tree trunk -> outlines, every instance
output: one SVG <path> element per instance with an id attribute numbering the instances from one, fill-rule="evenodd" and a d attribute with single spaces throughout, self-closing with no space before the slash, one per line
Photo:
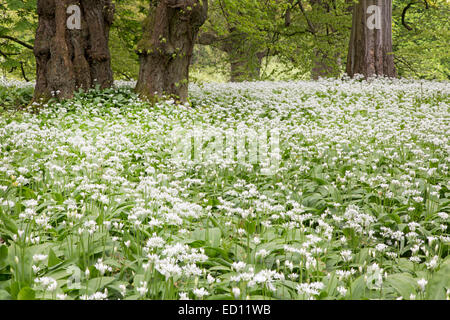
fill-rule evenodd
<path id="1" fill-rule="evenodd" d="M 212 45 L 224 52 L 228 55 L 228 60 L 230 63 L 230 82 L 236 82 L 250 80 L 259 79 L 261 70 L 262 60 L 267 54 L 267 50 L 258 52 L 255 51 L 256 46 L 253 45 L 245 34 L 239 34 L 234 30 L 230 30 L 230 34 L 226 37 L 221 38 L 212 32 L 207 32 L 200 34 L 197 40 L 197 43 L 203 45 Z"/>
<path id="2" fill-rule="evenodd" d="M 34 101 L 46 100 L 54 96 L 61 98 L 72 98 L 75 91 L 79 89 L 88 89 L 98 85 L 102 88 L 110 87 L 113 82 L 108 44 L 110 27 L 112 23 L 114 14 L 114 7 L 111 0 L 38 0 L 37 9 L 39 20 L 36 34 L 34 50 L 37 66 L 37 76 L 34 97 Z M 77 6 L 72 11 L 67 9 L 73 5 Z"/>
<path id="3" fill-rule="evenodd" d="M 318 42 L 318 46 L 314 48 L 312 57 L 313 65 L 311 71 L 311 77 L 314 81 L 320 78 L 338 77 L 340 73 L 340 65 L 341 59 L 339 53 L 333 53 L 333 39 L 328 32 L 336 32 L 329 23 L 323 21 L 328 21 L 332 16 L 330 4 L 328 1 L 318 0 L 309 0 L 310 5 L 317 16 L 320 22 L 316 22 L 313 20 L 308 20 L 309 29 L 313 32 L 315 40 Z M 326 41 L 326 45 L 322 44 L 321 41 Z"/>
<path id="4" fill-rule="evenodd" d="M 150 3 L 149 15 L 145 22 L 143 38 L 138 45 L 138 52 L 140 59 L 140 70 L 136 90 L 141 97 L 153 100 L 157 97 L 171 96 L 182 102 L 186 102 L 188 97 L 189 68 L 191 61 L 196 36 L 200 27 L 207 18 L 208 0 L 155 0 Z"/>
<path id="5" fill-rule="evenodd" d="M 231 50 L 227 51 L 231 61 L 231 67 L 230 82 L 236 82 L 260 79 L 262 60 L 266 53 L 262 52 L 252 52 L 250 48 L 250 52 L 245 52 L 244 48 L 233 46 L 235 50 Z"/>
<path id="6" fill-rule="evenodd" d="M 375 75 L 393 77 L 397 76 L 392 53 L 392 0 L 360 0 L 360 2 L 354 5 L 353 14 L 353 22 L 348 54 L 346 70 L 347 74 L 352 77 L 356 74 L 362 74 L 367 78 Z"/>

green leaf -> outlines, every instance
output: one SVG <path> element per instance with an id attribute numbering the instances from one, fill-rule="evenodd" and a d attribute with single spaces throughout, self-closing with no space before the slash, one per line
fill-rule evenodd
<path id="1" fill-rule="evenodd" d="M 92 294 L 100 290 L 109 284 L 116 280 L 116 278 L 112 277 L 98 277 L 89 280 L 87 285 L 89 294 Z"/>
<path id="2" fill-rule="evenodd" d="M 221 231 L 219 228 L 210 228 L 209 230 L 201 229 L 197 229 L 192 232 L 191 238 L 195 240 L 200 240 L 204 241 L 209 242 L 212 247 L 220 247 Z"/>
<path id="3" fill-rule="evenodd" d="M 50 249 L 48 257 L 48 267 L 51 268 L 56 265 L 62 262 L 56 255 L 52 249 Z"/>
<path id="4" fill-rule="evenodd" d="M 363 276 L 359 276 L 351 285 L 351 290 L 352 294 L 351 299 L 357 300 L 362 298 L 364 297 L 364 293 L 366 289 L 366 285 Z"/>
<path id="5" fill-rule="evenodd" d="M 232 300 L 231 294 L 215 294 L 217 295 L 210 296 L 205 299 L 207 300 Z"/>
<path id="6" fill-rule="evenodd" d="M 23 287 L 19 292 L 17 298 L 19 300 L 35 300 L 35 291 L 29 287 Z"/>
<path id="7" fill-rule="evenodd" d="M 386 283 L 396 290 L 404 299 L 409 299 L 410 295 L 412 294 L 416 294 L 415 290 L 416 284 L 416 282 L 412 276 L 408 273 L 401 273 L 397 274 L 393 274 L 389 275 L 386 279 Z"/>
<path id="8" fill-rule="evenodd" d="M 0 300 L 11 300 L 13 299 L 11 295 L 5 290 L 1 289 L 0 292 Z"/>
<path id="9" fill-rule="evenodd" d="M 7 266 L 8 265 L 7 261 L 8 255 L 8 248 L 6 246 L 2 245 L 0 247 L 0 270 Z"/>
<path id="10" fill-rule="evenodd" d="M 446 290 L 450 288 L 450 256 L 448 256 L 441 265 L 440 269 L 433 275 L 428 284 L 426 288 L 426 298 L 430 300 L 446 300 Z"/>
<path id="11" fill-rule="evenodd" d="M 7 216 L 8 215 L 4 214 L 2 210 L 0 208 L 0 217 L 3 223 L 7 230 L 13 233 L 13 234 L 17 234 L 18 230 L 18 228 L 14 221 Z"/>

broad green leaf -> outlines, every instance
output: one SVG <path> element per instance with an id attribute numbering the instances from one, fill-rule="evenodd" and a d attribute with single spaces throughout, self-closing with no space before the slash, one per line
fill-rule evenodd
<path id="1" fill-rule="evenodd" d="M 62 262 L 63 261 L 59 259 L 54 252 L 53 249 L 51 249 L 49 250 L 48 261 L 48 267 L 50 268 Z"/>
<path id="2" fill-rule="evenodd" d="M 446 300 L 446 290 L 450 289 L 450 257 L 449 255 L 441 265 L 439 270 L 435 273 L 430 280 L 426 288 L 426 298 L 432 300 Z"/>
<path id="3" fill-rule="evenodd" d="M 389 275 L 386 279 L 386 283 L 392 287 L 405 299 L 409 299 L 410 295 L 412 294 L 416 294 L 415 286 L 416 288 L 416 282 L 412 276 L 408 273 L 400 273 L 398 274 L 393 274 Z"/>
<path id="4" fill-rule="evenodd" d="M 0 300 L 10 300 L 14 299 L 12 297 L 6 290 L 0 289 Z"/>
<path id="5" fill-rule="evenodd" d="M 8 255 L 8 248 L 4 245 L 0 245 L 0 270 L 7 266 L 8 265 L 7 261 Z"/>
<path id="6" fill-rule="evenodd" d="M 7 230 L 13 233 L 13 234 L 17 234 L 18 230 L 18 228 L 15 222 L 5 214 L 3 212 L 0 207 L 0 218 Z"/>
<path id="7" fill-rule="evenodd" d="M 17 300 L 35 300 L 35 298 L 36 294 L 34 290 L 29 287 L 23 287 L 19 292 L 17 298 Z"/>
<path id="8" fill-rule="evenodd" d="M 91 294 L 103 289 L 103 288 L 111 283 L 117 279 L 113 277 L 98 277 L 89 280 L 87 285 L 88 289 L 88 293 Z"/>

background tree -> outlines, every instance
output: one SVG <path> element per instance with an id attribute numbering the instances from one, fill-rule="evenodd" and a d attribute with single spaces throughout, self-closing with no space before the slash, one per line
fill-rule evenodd
<path id="1" fill-rule="evenodd" d="M 267 71 L 269 62 L 275 62 L 278 73 L 290 72 L 294 68 L 299 70 L 301 74 L 310 73 L 314 79 L 320 76 L 338 76 L 341 71 L 341 56 L 345 56 L 346 47 L 348 42 L 348 27 L 350 14 L 347 9 L 348 5 L 344 2 L 331 0 L 270 0 L 264 1 L 238 0 L 214 0 L 208 20 L 199 36 L 199 43 L 206 45 L 212 45 L 227 53 L 228 59 L 231 69 L 231 80 L 248 80 L 258 78 L 260 69 Z M 266 67 L 262 68 L 263 60 Z M 266 71 L 264 76 L 269 75 Z"/>
<path id="2" fill-rule="evenodd" d="M 150 2 L 149 15 L 144 24 L 143 38 L 138 45 L 138 52 L 140 59 L 140 70 L 136 90 L 144 98 L 153 99 L 157 96 L 170 95 L 175 97 L 181 101 L 186 102 L 188 95 L 189 69 L 196 37 L 199 29 L 207 18 L 208 0 L 155 0 Z"/>
<path id="3" fill-rule="evenodd" d="M 111 0 L 64 0 L 60 1 L 54 0 L 38 0 L 37 9 L 39 20 L 35 41 L 34 50 L 37 66 L 36 84 L 34 98 L 36 100 L 50 98 L 54 94 L 61 98 L 71 98 L 76 90 L 92 88 L 98 85 L 101 88 L 107 88 L 113 84 L 113 76 L 110 64 L 111 58 L 108 45 L 110 27 L 112 23 L 114 14 L 114 7 Z M 66 11 L 70 5 L 78 5 L 80 10 L 79 25 L 73 29 L 69 29 L 67 24 L 70 16 Z M 72 14 L 76 14 L 74 10 Z"/>
<path id="4" fill-rule="evenodd" d="M 114 0 L 116 12 L 113 25 L 111 26 L 109 43 L 111 55 L 111 64 L 115 80 L 116 79 L 137 80 L 139 73 L 139 56 L 136 54 L 138 42 L 142 39 L 142 25 L 148 14 L 148 0 Z"/>
<path id="5" fill-rule="evenodd" d="M 268 48 L 270 47 L 273 34 L 272 29 L 267 27 L 267 22 L 273 23 L 272 21 L 278 19 L 281 10 L 277 5 L 277 1 L 250 1 L 246 0 L 242 1 L 232 0 L 212 0 L 210 6 L 208 20 L 202 28 L 202 32 L 199 34 L 198 43 L 202 45 L 211 45 L 220 50 L 226 53 L 227 61 L 230 67 L 230 80 L 234 82 L 236 81 L 253 80 L 260 78 L 261 67 L 263 58 L 269 54 Z"/>

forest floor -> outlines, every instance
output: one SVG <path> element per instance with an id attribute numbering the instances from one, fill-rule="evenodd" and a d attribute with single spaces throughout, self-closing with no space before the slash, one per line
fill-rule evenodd
<path id="1" fill-rule="evenodd" d="M 114 89 L 77 94 L 73 100 L 53 102 L 38 113 L 4 108 L 0 113 L 0 299 L 380 299 L 448 299 L 450 294 L 450 182 L 449 178 L 450 86 L 445 82 L 402 80 L 345 81 L 323 80 L 292 82 L 258 82 L 191 85 L 190 105 L 178 106 L 169 101 L 152 106 L 138 99 L 126 82 Z M 30 95 L 30 87 L 16 85 L 0 90 L 4 107 L 17 91 Z"/>

